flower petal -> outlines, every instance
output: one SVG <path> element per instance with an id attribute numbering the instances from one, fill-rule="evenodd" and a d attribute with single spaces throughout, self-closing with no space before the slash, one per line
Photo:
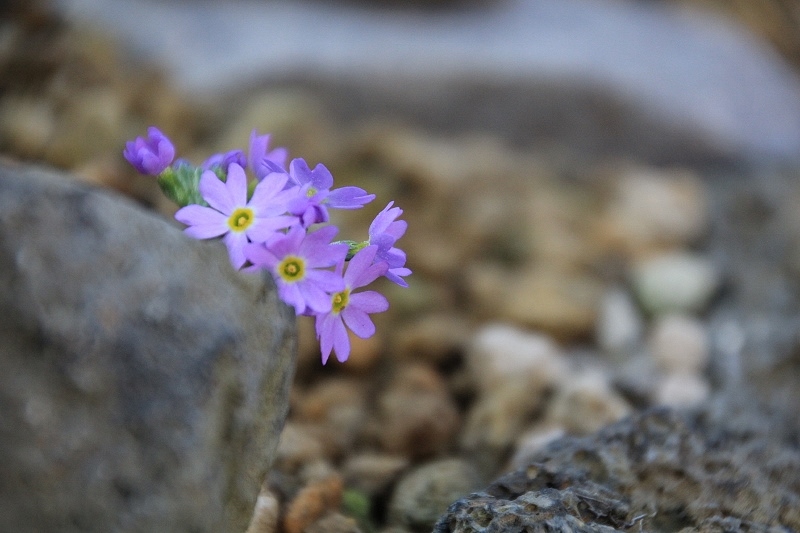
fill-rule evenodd
<path id="1" fill-rule="evenodd" d="M 309 269 L 306 274 L 307 279 L 322 290 L 331 293 L 341 291 L 345 289 L 345 284 L 343 278 L 332 271 L 317 269 Z"/>
<path id="2" fill-rule="evenodd" d="M 260 217 L 256 218 L 252 225 L 246 230 L 246 234 L 251 241 L 255 243 L 265 243 L 279 230 L 290 227 L 297 222 L 296 217 L 286 216 L 278 216 L 274 217 Z"/>
<path id="3" fill-rule="evenodd" d="M 225 185 L 217 176 L 213 171 L 207 170 L 202 173 L 199 183 L 199 191 L 204 200 L 213 208 L 226 215 L 231 215 L 236 206 L 228 190 Z"/>
<path id="4" fill-rule="evenodd" d="M 375 334 L 375 326 L 368 314 L 355 307 L 348 306 L 340 313 L 345 323 L 353 332 L 355 334 L 361 338 L 368 338 Z"/>
<path id="5" fill-rule="evenodd" d="M 368 194 L 365 190 L 358 187 L 350 186 L 335 189 L 330 192 L 325 201 L 329 207 L 344 209 L 358 209 L 375 199 L 376 195 L 372 194 Z"/>
<path id="6" fill-rule="evenodd" d="M 287 174 L 271 173 L 257 184 L 253 192 L 253 195 L 248 205 L 256 209 L 266 211 L 274 206 L 281 210 L 274 214 L 280 214 L 285 211 L 285 203 L 282 197 L 278 198 L 279 202 L 276 202 L 276 196 L 283 190 L 285 185 L 289 178 Z"/>
<path id="7" fill-rule="evenodd" d="M 246 257 L 243 250 L 244 246 L 248 243 L 247 236 L 243 233 L 229 232 L 224 236 L 223 240 L 228 250 L 230 261 L 234 268 L 239 269 L 246 263 Z"/>
<path id="8" fill-rule="evenodd" d="M 333 331 L 334 351 L 339 362 L 344 362 L 348 359 L 350 351 L 350 343 L 349 336 L 345 327 L 340 319 L 333 324 Z"/>
<path id="9" fill-rule="evenodd" d="M 320 347 L 323 365 L 326 364 L 333 347 L 334 341 L 334 323 L 337 321 L 341 322 L 341 318 L 330 313 L 325 314 L 319 314 L 316 316 L 315 325 L 318 339 L 320 343 Z"/>
<path id="10" fill-rule="evenodd" d="M 388 280 L 404 288 L 408 288 L 408 283 L 404 280 L 403 280 L 401 276 L 407 276 L 412 273 L 410 269 L 406 268 L 397 268 L 388 270 L 385 276 Z"/>
<path id="11" fill-rule="evenodd" d="M 350 301 L 346 309 L 356 308 L 366 313 L 376 313 L 388 311 L 389 306 L 388 299 L 376 291 L 365 291 L 357 293 L 351 293 L 350 297 Z"/>
<path id="12" fill-rule="evenodd" d="M 306 306 L 316 313 L 326 313 L 330 312 L 332 305 L 330 294 L 312 282 L 306 281 L 296 284 L 305 301 Z"/>
<path id="13" fill-rule="evenodd" d="M 217 225 L 194 225 L 184 229 L 184 233 L 189 236 L 196 239 L 207 239 L 219 237 L 227 232 L 227 228 Z"/>
<path id="14" fill-rule="evenodd" d="M 305 311 L 306 303 L 296 283 L 292 284 L 282 283 L 279 277 L 275 276 L 279 289 L 279 296 L 286 304 L 294 307 L 297 315 L 301 314 Z"/>
<path id="15" fill-rule="evenodd" d="M 233 202 L 233 208 L 247 205 L 247 178 L 244 170 L 238 163 L 231 163 L 228 167 L 225 185 Z"/>
<path id="16" fill-rule="evenodd" d="M 227 217 L 216 210 L 208 207 L 195 204 L 190 204 L 176 211 L 174 216 L 176 220 L 186 225 L 198 225 L 219 224 L 223 226 L 227 229 L 226 221 Z"/>
<path id="17" fill-rule="evenodd" d="M 308 183 L 312 183 L 312 178 L 311 171 L 304 159 L 300 158 L 295 158 L 290 162 L 289 169 L 290 176 L 296 184 L 302 186 Z"/>
<path id="18" fill-rule="evenodd" d="M 244 246 L 243 251 L 247 260 L 254 264 L 263 268 L 271 269 L 275 267 L 279 262 L 278 258 L 273 254 L 262 244 L 251 243 Z"/>

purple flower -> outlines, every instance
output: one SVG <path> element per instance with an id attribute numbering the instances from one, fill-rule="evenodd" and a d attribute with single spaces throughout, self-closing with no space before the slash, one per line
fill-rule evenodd
<path id="1" fill-rule="evenodd" d="M 352 292 L 353 290 L 367 285 L 386 273 L 388 265 L 384 262 L 373 263 L 378 250 L 377 246 L 369 246 L 356 253 L 349 263 L 343 277 L 345 285 L 344 289 L 331 295 L 331 311 L 316 314 L 316 332 L 320 343 L 323 365 L 327 362 L 332 350 L 335 351 L 337 359 L 342 363 L 348 358 L 350 351 L 350 340 L 345 326 L 362 338 L 370 338 L 375 332 L 375 326 L 368 314 L 387 311 L 389 305 L 387 299 L 382 295 L 374 291 Z M 337 272 L 342 269 L 339 265 Z"/>
<path id="2" fill-rule="evenodd" d="M 411 269 L 405 268 L 406 256 L 405 252 L 394 246 L 397 240 L 403 236 L 407 228 L 407 221 L 395 220 L 404 212 L 398 207 L 393 207 L 393 200 L 376 216 L 369 228 L 369 244 L 377 246 L 378 251 L 375 256 L 375 261 L 385 261 L 388 265 L 386 276 L 389 280 L 403 287 L 408 287 L 407 282 L 401 278 L 411 274 Z"/>
<path id="3" fill-rule="evenodd" d="M 242 150 L 233 150 L 223 154 L 215 154 L 202 163 L 200 168 L 204 170 L 209 170 L 216 166 L 227 170 L 231 164 L 235 163 L 241 167 L 245 168 L 247 164 L 247 158 Z"/>
<path id="4" fill-rule="evenodd" d="M 170 165 L 175 155 L 175 150 L 171 141 L 159 130 L 155 127 L 149 127 L 147 139 L 138 136 L 134 141 L 128 141 L 123 154 L 127 161 L 135 167 L 140 173 L 150 175 L 156 176 L 160 174 Z"/>
<path id="5" fill-rule="evenodd" d="M 288 203 L 287 208 L 288 212 L 297 217 L 303 227 L 307 228 L 317 223 L 324 223 L 329 221 L 329 214 L 323 202 L 329 191 L 316 191 L 309 183 L 300 187 L 294 186 L 295 195 L 292 200 Z"/>
<path id="6" fill-rule="evenodd" d="M 343 243 L 332 244 L 331 240 L 338 230 L 335 226 L 327 226 L 310 233 L 300 226 L 295 226 L 286 234 L 276 234 L 264 244 L 253 244 L 245 246 L 245 255 L 255 268 L 263 267 L 271 271 L 278 287 L 279 295 L 284 302 L 294 307 L 297 314 L 309 312 L 313 314 L 330 312 L 332 305 L 330 294 L 344 289 L 344 282 L 341 275 L 325 269 L 343 263 L 349 247 Z"/>
<path id="7" fill-rule="evenodd" d="M 259 136 L 256 129 L 251 132 L 248 156 L 248 165 L 259 181 L 265 178 L 264 177 L 273 172 L 280 171 L 285 172 L 286 160 L 288 156 L 288 151 L 284 148 L 280 147 L 268 152 L 270 136 L 269 134 Z"/>
<path id="8" fill-rule="evenodd" d="M 343 209 L 358 209 L 375 198 L 375 194 L 368 194 L 363 189 L 356 187 L 344 187 L 332 190 L 333 182 L 333 177 L 329 170 L 323 165 L 319 163 L 312 171 L 303 159 L 297 158 L 290 163 L 289 174 L 294 183 L 300 187 L 300 193 L 297 197 L 289 206 L 289 212 L 301 218 L 303 225 L 307 227 L 315 223 L 327 222 L 328 218 L 327 207 Z"/>
<path id="9" fill-rule="evenodd" d="M 287 178 L 278 176 L 273 180 L 263 181 L 256 186 L 251 199 L 247 201 L 247 180 L 244 170 L 240 165 L 233 163 L 228 168 L 227 180 L 223 183 L 212 170 L 207 170 L 202 174 L 199 184 L 200 194 L 210 207 L 193 204 L 182 208 L 174 215 L 177 220 L 189 226 L 184 230 L 188 235 L 200 239 L 206 239 L 222 236 L 229 253 L 232 265 L 237 269 L 242 267 L 246 261 L 243 249 L 248 242 L 266 242 L 277 230 L 287 228 L 296 224 L 296 218 L 282 215 L 286 212 L 286 204 L 290 191 L 283 190 Z"/>

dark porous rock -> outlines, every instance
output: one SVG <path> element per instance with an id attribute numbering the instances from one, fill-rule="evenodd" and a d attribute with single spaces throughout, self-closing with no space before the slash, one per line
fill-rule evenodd
<path id="1" fill-rule="evenodd" d="M 800 531 L 800 449 L 798 442 L 710 421 L 705 415 L 683 413 L 659 408 L 642 413 L 606 427 L 591 437 L 559 439 L 535 456 L 527 467 L 500 478 L 483 491 L 454 502 L 434 527 L 437 533 L 453 532 L 548 531 L 602 532 L 621 531 L 701 531 L 705 532 L 740 531 Z"/>
<path id="2" fill-rule="evenodd" d="M 0 458 L 0 530 L 17 532 L 68 531 L 148 531 L 220 532 L 245 531 L 288 409 L 288 390 L 293 372 L 295 338 L 293 313 L 278 300 L 272 281 L 265 276 L 239 274 L 232 269 L 222 244 L 195 242 L 166 221 L 108 193 L 76 184 L 62 175 L 40 168 L 0 162 Z"/>

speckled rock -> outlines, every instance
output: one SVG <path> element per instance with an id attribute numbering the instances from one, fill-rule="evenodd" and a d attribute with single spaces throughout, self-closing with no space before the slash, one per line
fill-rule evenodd
<path id="1" fill-rule="evenodd" d="M 435 526 L 435 532 L 566 531 L 610 533 L 616 531 L 740 531 L 757 532 L 797 530 L 800 526 L 800 452 L 792 442 L 731 425 L 709 422 L 704 416 L 683 414 L 665 409 L 656 409 L 632 417 L 607 427 L 590 437 L 559 439 L 534 456 L 527 466 L 500 478 L 478 493 L 453 503 Z"/>
<path id="2" fill-rule="evenodd" d="M 288 409 L 288 391 L 294 363 L 294 316 L 280 301 L 268 276 L 240 274 L 231 269 L 224 246 L 187 239 L 176 227 L 112 194 L 76 184 L 68 177 L 36 167 L 0 164 L 0 361 L 1 454 L 0 479 L 15 481 L 0 483 L 0 531 L 245 531 Z"/>

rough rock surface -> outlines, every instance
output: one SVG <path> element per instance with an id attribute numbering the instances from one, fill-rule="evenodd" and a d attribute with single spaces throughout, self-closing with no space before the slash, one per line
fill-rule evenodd
<path id="1" fill-rule="evenodd" d="M 186 238 L 176 227 L 116 196 L 71 182 L 68 177 L 40 168 L 0 162 L 0 436 L 0 531 L 245 531 L 288 409 L 288 390 L 294 366 L 294 318 L 278 300 L 270 279 L 238 274 L 229 265 L 226 252 L 218 243 L 202 243 Z"/>
<path id="2" fill-rule="evenodd" d="M 637 415 L 607 427 L 590 437 L 561 439 L 552 443 L 524 468 L 500 478 L 482 492 L 455 502 L 436 525 L 435 532 L 564 531 L 595 532 L 626 531 L 780 531 L 800 529 L 800 452 L 796 438 L 772 439 L 744 428 L 722 425 L 699 415 L 681 415 L 664 407 Z"/>

